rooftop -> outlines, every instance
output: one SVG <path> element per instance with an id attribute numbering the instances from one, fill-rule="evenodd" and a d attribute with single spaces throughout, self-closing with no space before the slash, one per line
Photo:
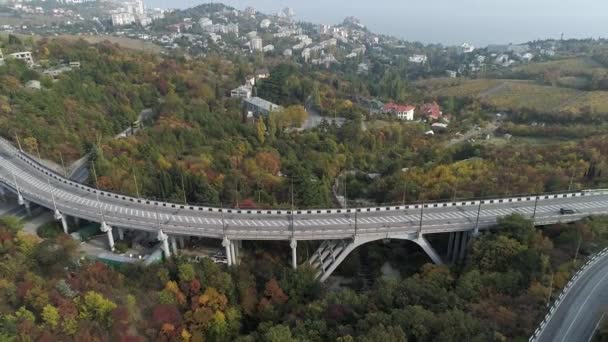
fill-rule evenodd
<path id="1" fill-rule="evenodd" d="M 264 110 L 268 111 L 268 112 L 280 109 L 282 107 L 273 103 L 258 97 L 251 97 L 253 98 L 245 99 L 246 100 L 244 101 L 248 103 Z"/>

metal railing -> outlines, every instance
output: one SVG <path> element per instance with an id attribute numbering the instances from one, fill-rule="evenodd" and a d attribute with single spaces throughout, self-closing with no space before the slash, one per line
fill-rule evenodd
<path id="1" fill-rule="evenodd" d="M 570 280 L 566 285 L 560 294 L 553 303 L 545 316 L 543 320 L 533 334 L 529 339 L 529 342 L 536 342 L 542 334 L 552 318 L 555 313 L 563 301 L 580 278 L 586 272 L 601 259 L 608 254 L 608 246 L 598 253 L 588 259 L 586 263 L 574 274 Z"/>

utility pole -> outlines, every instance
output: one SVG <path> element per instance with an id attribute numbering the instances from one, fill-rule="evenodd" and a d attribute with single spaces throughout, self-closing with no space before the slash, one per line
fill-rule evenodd
<path id="1" fill-rule="evenodd" d="M 532 218 L 534 221 L 536 214 L 537 210 L 537 206 L 539 198 L 538 196 L 535 196 L 535 202 L 533 214 Z"/>
<path id="2" fill-rule="evenodd" d="M 93 168 L 92 168 L 95 180 L 95 186 L 98 191 L 99 189 L 98 180 L 96 170 L 96 166 L 94 161 L 92 161 L 92 164 Z"/>
<path id="3" fill-rule="evenodd" d="M 19 196 L 21 196 L 19 188 L 16 177 L 14 172 L 11 172 L 13 177 L 13 179 L 15 186 L 17 192 Z"/>
<path id="4" fill-rule="evenodd" d="M 355 227 L 354 225 L 355 231 L 355 238 L 357 235 L 357 230 L 358 220 L 358 216 L 357 214 L 358 210 L 359 209 L 355 208 Z"/>
<path id="5" fill-rule="evenodd" d="M 52 184 L 51 186 L 50 178 L 47 178 L 47 182 L 49 186 L 50 190 L 48 191 L 51 193 L 54 210 L 54 214 L 57 213 L 57 207 L 54 194 Z"/>
<path id="6" fill-rule="evenodd" d="M 291 177 L 291 224 L 292 236 L 296 235 L 295 234 L 294 219 L 294 194 L 293 177 Z"/>
<path id="7" fill-rule="evenodd" d="M 138 185 L 136 177 L 136 175 L 137 174 L 133 173 L 134 182 L 137 196 L 137 198 L 140 198 L 139 189 L 138 190 Z"/>
<path id="8" fill-rule="evenodd" d="M 423 213 L 424 205 L 424 201 L 423 199 L 421 206 L 420 215 L 420 219 L 418 233 L 418 237 L 419 239 L 422 235 L 423 216 L 424 212 Z"/>
<path id="9" fill-rule="evenodd" d="M 481 208 L 482 201 L 480 199 L 479 204 L 477 214 L 476 222 L 474 232 L 474 236 L 478 235 L 479 231 L 479 224 Z"/>
<path id="10" fill-rule="evenodd" d="M 68 171 L 65 166 L 64 159 L 63 159 L 61 151 L 59 151 L 60 158 L 63 170 L 64 170 L 64 175 L 67 179 L 68 175 Z"/>
<path id="11" fill-rule="evenodd" d="M 181 181 L 183 196 L 184 204 L 187 204 L 186 195 L 185 189 L 184 182 L 183 174 L 179 174 L 181 175 Z"/>
<path id="12" fill-rule="evenodd" d="M 569 184 L 568 191 L 572 191 L 571 190 L 573 184 L 573 180 L 575 175 L 575 171 L 573 169 L 571 177 Z"/>
<path id="13" fill-rule="evenodd" d="M 347 173 L 345 173 L 344 180 L 343 179 L 344 193 L 344 207 L 347 208 L 348 208 L 347 197 L 347 190 L 346 183 Z"/>
<path id="14" fill-rule="evenodd" d="M 580 232 L 578 232 L 578 240 L 577 247 L 575 253 L 574 259 L 574 263 L 576 263 L 578 256 L 582 240 Z"/>
<path id="15" fill-rule="evenodd" d="M 99 211 L 102 224 L 104 222 L 105 222 L 103 211 L 100 200 L 99 193 L 100 192 L 98 184 L 98 180 L 96 171 L 96 167 L 94 161 L 92 161 L 92 169 L 94 176 L 95 180 L 96 196 L 97 202 L 99 207 Z"/>
<path id="16" fill-rule="evenodd" d="M 224 212 L 223 202 L 221 205 L 222 210 L 221 208 L 222 229 L 223 227 L 224 236 L 226 236 L 226 228 Z"/>
<path id="17" fill-rule="evenodd" d="M 239 185 L 238 181 L 238 177 L 237 180 L 235 190 L 236 206 L 236 208 L 239 208 L 239 198 L 238 183 Z"/>
<path id="18" fill-rule="evenodd" d="M 41 155 L 39 149 L 38 143 L 36 140 L 36 145 L 35 145 L 39 161 L 41 162 L 42 160 Z"/>
<path id="19" fill-rule="evenodd" d="M 18 146 L 20 151 L 23 152 L 23 150 L 21 146 L 19 138 L 17 132 L 15 132 L 16 142 L 17 140 Z"/>
<path id="20" fill-rule="evenodd" d="M 549 288 L 550 288 L 549 294 L 547 300 L 546 306 L 549 307 L 550 303 L 550 300 L 552 295 L 553 289 L 554 274 L 552 271 L 550 280 L 550 284 Z"/>

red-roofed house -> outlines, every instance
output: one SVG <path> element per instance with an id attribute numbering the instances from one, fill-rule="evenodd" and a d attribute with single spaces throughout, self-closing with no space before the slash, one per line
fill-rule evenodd
<path id="1" fill-rule="evenodd" d="M 421 115 L 422 115 L 426 117 L 430 120 L 437 120 L 441 119 L 442 115 L 443 114 L 439 105 L 435 102 L 431 103 L 428 103 L 424 104 L 421 108 Z"/>
<path id="2" fill-rule="evenodd" d="M 398 119 L 403 120 L 412 121 L 414 118 L 414 113 L 415 107 L 410 105 L 403 105 L 392 103 L 387 103 L 383 108 L 383 112 L 392 114 L 397 116 Z"/>

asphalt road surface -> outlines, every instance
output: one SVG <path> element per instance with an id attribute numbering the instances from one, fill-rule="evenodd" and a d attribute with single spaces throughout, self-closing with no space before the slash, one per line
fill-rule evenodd
<path id="1" fill-rule="evenodd" d="M 101 191 L 72 181 L 38 165 L 30 158 L 20 153 L 6 141 L 0 140 L 0 182 L 12 191 L 20 193 L 24 199 L 68 215 L 98 222 L 104 221 L 112 226 L 151 231 L 162 229 L 164 233 L 248 240 L 287 240 L 293 237 L 299 240 L 316 240 L 349 238 L 355 235 L 380 236 L 389 238 L 393 235 L 416 232 L 420 229 L 420 216 L 422 211 L 422 233 L 434 233 L 469 230 L 476 226 L 483 228 L 494 226 L 498 218 L 517 212 L 531 218 L 534 214 L 538 224 L 574 221 L 589 215 L 608 213 L 608 191 L 583 192 L 555 195 L 544 195 L 537 201 L 532 197 L 518 197 L 493 200 L 431 203 L 425 204 L 423 210 L 420 204 L 350 209 L 331 209 L 297 210 L 292 214 L 289 210 L 228 209 L 160 202 Z M 565 207 L 577 210 L 574 215 L 560 215 L 560 209 Z"/>
<path id="2" fill-rule="evenodd" d="M 576 281 L 571 289 L 562 301 L 536 341 L 545 342 L 585 342 L 590 341 L 599 322 L 606 311 L 608 311 L 608 254 L 602 257 L 599 261 L 584 272 L 582 276 Z"/>

